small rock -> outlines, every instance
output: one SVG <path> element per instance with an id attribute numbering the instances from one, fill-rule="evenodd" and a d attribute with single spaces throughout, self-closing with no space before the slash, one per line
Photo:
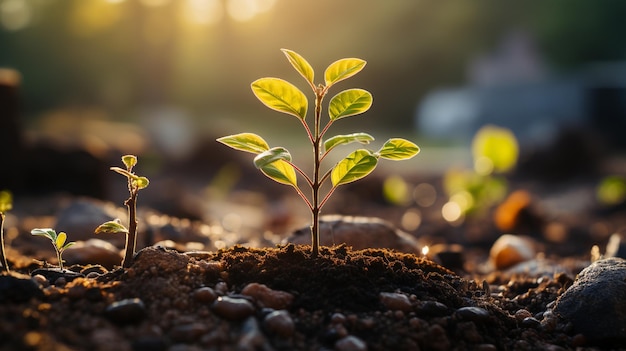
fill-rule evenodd
<path id="1" fill-rule="evenodd" d="M 231 320 L 242 320 L 250 316 L 254 313 L 255 309 L 252 303 L 245 299 L 240 298 L 236 298 L 225 296 L 219 296 L 212 305 L 212 308 L 215 313 L 224 318 Z"/>
<path id="2" fill-rule="evenodd" d="M 146 309 L 142 300 L 138 298 L 132 298 L 118 301 L 111 304 L 105 309 L 105 314 L 107 318 L 113 322 L 122 325 L 139 323 L 146 315 Z"/>
<path id="3" fill-rule="evenodd" d="M 526 328 L 537 328 L 541 326 L 541 322 L 537 319 L 533 317 L 528 317 L 523 319 L 521 325 Z"/>
<path id="4" fill-rule="evenodd" d="M 250 283 L 243 288 L 241 294 L 253 297 L 262 307 L 266 307 L 278 310 L 289 308 L 294 298 L 294 296 L 290 293 L 271 289 L 265 285 L 257 283 Z"/>
<path id="5" fill-rule="evenodd" d="M 532 317 L 532 315 L 528 310 L 524 309 L 520 309 L 515 312 L 515 319 L 519 322 L 523 321 L 525 318 Z"/>
<path id="6" fill-rule="evenodd" d="M 157 270 L 165 273 L 179 271 L 186 268 L 189 261 L 189 257 L 172 250 L 168 250 L 164 248 L 151 246 L 152 247 L 147 247 L 139 251 L 135 256 L 132 266 L 135 270 L 140 271 L 148 270 L 155 266 Z"/>
<path id="7" fill-rule="evenodd" d="M 84 277 L 84 275 L 80 273 L 75 272 L 65 269 L 61 270 L 58 268 L 40 268 L 32 271 L 31 274 L 33 276 L 40 275 L 46 278 L 50 284 L 55 284 L 58 282 L 62 285 L 75 279 L 79 277 Z"/>
<path id="8" fill-rule="evenodd" d="M 193 292 L 193 296 L 196 301 L 204 303 L 210 303 L 214 302 L 217 298 L 218 296 L 217 294 L 212 288 L 208 287 L 202 287 L 197 289 Z"/>
<path id="9" fill-rule="evenodd" d="M 288 338 L 292 336 L 295 330 L 295 324 L 288 312 L 284 310 L 274 311 L 267 315 L 263 321 L 263 325 L 265 329 L 269 332 L 273 334 L 278 335 L 284 338 Z"/>
<path id="10" fill-rule="evenodd" d="M 531 260 L 535 255 L 535 249 L 532 240 L 528 238 L 510 234 L 504 234 L 495 241 L 490 250 L 490 258 L 496 269 L 504 269 L 525 261 Z"/>
<path id="11" fill-rule="evenodd" d="M 461 307 L 455 311 L 454 316 L 458 317 L 459 319 L 477 322 L 485 321 L 489 318 L 490 314 L 486 309 L 478 307 Z"/>
<path id="12" fill-rule="evenodd" d="M 23 276 L 15 274 L 9 275 L 0 275 L 0 301 L 24 302 L 29 300 L 34 297 L 39 298 L 43 297 L 43 292 L 37 282 L 36 282 L 28 276 Z"/>
<path id="13" fill-rule="evenodd" d="M 356 250 L 370 248 L 385 248 L 394 249 L 401 252 L 421 254 L 421 246 L 413 236 L 394 227 L 389 223 L 379 218 L 327 215 L 321 217 L 320 224 L 320 245 L 328 246 L 337 245 L 344 243 Z M 299 244 L 310 244 L 310 229 L 308 226 L 294 232 L 286 241 L 290 243 Z"/>
<path id="14" fill-rule="evenodd" d="M 368 350 L 367 344 L 362 340 L 355 336 L 349 335 L 338 340 L 335 344 L 334 349 L 338 351 L 364 351 Z"/>
<path id="15" fill-rule="evenodd" d="M 444 316 L 449 314 L 449 307 L 444 304 L 440 302 L 436 301 L 425 301 L 419 306 L 419 310 L 430 316 Z"/>
<path id="16" fill-rule="evenodd" d="M 66 249 L 63 256 L 69 265 L 77 264 L 81 265 L 96 264 L 111 269 L 116 265 L 121 265 L 122 256 L 120 250 L 112 244 L 106 241 L 98 239 L 90 239 L 86 241 L 78 241 L 72 246 Z"/>
<path id="17" fill-rule="evenodd" d="M 626 260 L 619 258 L 609 258 L 596 261 L 580 272 L 572 285 L 558 298 L 554 308 L 556 314 L 572 323 L 575 331 L 582 334 L 591 342 L 615 342 L 621 346 L 626 339 L 626 289 Z"/>
<path id="18" fill-rule="evenodd" d="M 381 302 L 387 309 L 392 310 L 398 310 L 408 312 L 412 310 L 412 307 L 409 299 L 406 295 L 398 293 L 381 292 L 379 295 L 379 298 Z"/>
<path id="19" fill-rule="evenodd" d="M 208 327 L 204 324 L 200 323 L 193 323 L 189 324 L 186 324 L 174 326 L 168 335 L 176 342 L 184 342 L 189 343 L 193 342 L 199 338 L 208 331 Z"/>
<path id="20" fill-rule="evenodd" d="M 246 351 L 254 351 L 262 348 L 261 346 L 266 343 L 266 339 L 259 329 L 258 323 L 255 318 L 251 317 L 245 320 L 242 327 L 242 332 L 237 344 L 237 350 Z"/>

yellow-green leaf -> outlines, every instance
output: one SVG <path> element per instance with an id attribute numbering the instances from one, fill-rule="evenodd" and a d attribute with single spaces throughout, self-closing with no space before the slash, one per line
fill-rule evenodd
<path id="1" fill-rule="evenodd" d="M 256 167 L 260 169 L 278 160 L 285 160 L 289 162 L 292 160 L 291 155 L 288 150 L 282 147 L 275 147 L 271 149 L 257 155 L 254 159 L 254 163 Z"/>
<path id="2" fill-rule="evenodd" d="M 134 155 L 126 155 L 122 156 L 122 161 L 127 168 L 127 169 L 131 169 L 133 167 L 137 164 L 137 157 Z"/>
<path id="3" fill-rule="evenodd" d="M 324 142 L 324 147 L 327 152 L 337 146 L 351 143 L 358 142 L 364 144 L 368 144 L 375 139 L 369 134 L 360 132 L 361 133 L 356 133 L 345 135 L 340 135 L 334 136 L 330 138 Z"/>
<path id="4" fill-rule="evenodd" d="M 488 125 L 483 127 L 476 133 L 472 142 L 472 152 L 474 160 L 474 164 L 476 172 L 483 175 L 489 174 L 493 171 L 500 172 L 505 172 L 513 168 L 517 162 L 519 149 L 517 140 L 511 130 L 491 125 Z"/>
<path id="5" fill-rule="evenodd" d="M 132 179 L 136 178 L 137 176 L 130 172 L 124 169 L 117 167 L 110 167 L 110 170 L 125 176 Z"/>
<path id="6" fill-rule="evenodd" d="M 112 220 L 114 221 L 109 221 L 102 224 L 98 226 L 95 230 L 95 234 L 111 234 L 122 233 L 126 234 L 129 232 L 127 228 L 120 223 L 119 220 Z"/>
<path id="7" fill-rule="evenodd" d="M 333 121 L 342 118 L 359 114 L 366 112 L 371 107 L 373 99 L 372 95 L 368 91 L 361 89 L 349 89 L 339 93 L 332 98 L 329 104 L 329 110 L 330 120 Z"/>
<path id="8" fill-rule="evenodd" d="M 340 81 L 348 78 L 356 74 L 362 70 L 366 63 L 364 60 L 356 58 L 345 58 L 334 62 L 329 65 L 325 72 L 325 85 L 328 87 Z"/>
<path id="9" fill-rule="evenodd" d="M 297 178 L 295 170 L 292 165 L 283 160 L 278 160 L 259 169 L 264 173 L 264 174 L 275 181 L 279 183 L 293 186 L 297 188 Z"/>
<path id="10" fill-rule="evenodd" d="M 305 119 L 308 107 L 308 100 L 302 91 L 287 81 L 277 78 L 262 78 L 252 82 L 251 87 L 256 97 L 264 104 L 268 107 L 277 111 L 295 116 L 303 120 Z"/>
<path id="11" fill-rule="evenodd" d="M 134 181 L 138 189 L 142 189 L 146 188 L 149 184 L 149 182 L 148 178 L 141 176 L 142 177 L 137 177 Z"/>
<path id="12" fill-rule="evenodd" d="M 618 176 L 609 176 L 601 180 L 600 184 L 596 187 L 596 197 L 602 204 L 607 205 L 616 205 L 626 200 L 626 178 Z"/>
<path id="13" fill-rule="evenodd" d="M 269 150 L 269 145 L 263 138 L 256 134 L 252 133 L 241 133 L 239 134 L 226 136 L 217 139 L 217 141 L 234 149 L 246 152 L 257 154 L 264 152 Z"/>
<path id="14" fill-rule="evenodd" d="M 9 191 L 5 190 L 1 191 L 0 192 L 0 213 L 3 213 L 12 209 L 12 195 Z"/>
<path id="15" fill-rule="evenodd" d="M 291 50 L 285 49 L 280 49 L 286 56 L 288 60 L 297 71 L 308 81 L 311 86 L 314 86 L 314 71 L 312 67 L 302 56 L 295 52 Z"/>
<path id="16" fill-rule="evenodd" d="M 402 160 L 409 159 L 417 155 L 420 151 L 419 147 L 415 144 L 407 140 L 399 138 L 392 138 L 387 141 L 383 146 L 377 153 L 379 157 L 391 160 Z"/>
<path id="17" fill-rule="evenodd" d="M 331 181 L 334 187 L 361 179 L 371 173 L 375 168 L 377 164 L 377 158 L 369 151 L 364 149 L 360 149 L 353 152 L 337 164 L 333 169 L 331 173 Z"/>
<path id="18" fill-rule="evenodd" d="M 54 242 L 55 241 L 57 236 L 56 231 L 50 228 L 36 228 L 32 230 L 31 229 L 31 234 L 37 236 L 43 236 L 47 237 Z"/>
<path id="19" fill-rule="evenodd" d="M 68 235 L 64 232 L 60 232 L 57 237 L 55 243 L 56 248 L 59 249 L 63 247 L 65 243 L 67 236 Z"/>

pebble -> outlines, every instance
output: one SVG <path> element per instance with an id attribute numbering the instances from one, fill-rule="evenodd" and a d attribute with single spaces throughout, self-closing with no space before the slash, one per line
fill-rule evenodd
<path id="1" fill-rule="evenodd" d="M 532 317 L 532 313 L 525 309 L 520 309 L 515 312 L 515 319 L 519 322 L 523 321 L 525 318 Z"/>
<path id="2" fill-rule="evenodd" d="M 72 246 L 65 250 L 63 256 L 68 265 L 78 264 L 81 265 L 100 265 L 110 269 L 117 265 L 121 265 L 122 256 L 120 250 L 112 244 L 106 241 L 99 239 L 90 239 L 86 241 L 78 241 Z"/>
<path id="3" fill-rule="evenodd" d="M 181 255 L 174 251 L 160 247 L 150 246 L 141 250 L 135 255 L 132 267 L 139 272 L 154 269 L 158 272 L 169 273 L 186 269 L 189 261 L 189 256 Z"/>
<path id="4" fill-rule="evenodd" d="M 444 316 L 449 314 L 449 311 L 448 306 L 440 302 L 436 301 L 425 301 L 422 305 L 421 303 L 420 310 L 422 311 L 428 315 L 433 316 Z"/>
<path id="5" fill-rule="evenodd" d="M 189 324 L 178 325 L 173 327 L 169 334 L 172 339 L 177 342 L 185 342 L 189 343 L 195 341 L 208 331 L 208 327 L 204 324 L 200 323 L 193 323 Z"/>
<path id="6" fill-rule="evenodd" d="M 572 285 L 557 299 L 554 309 L 554 313 L 572 323 L 574 331 L 582 334 L 589 340 L 593 342 L 626 342 L 626 290 L 626 260 L 619 258 L 607 258 L 594 262 L 580 272 Z"/>
<path id="7" fill-rule="evenodd" d="M 24 276 L 13 273 L 9 275 L 0 275 L 0 301 L 4 301 L 7 300 L 15 302 L 24 302 L 29 300 L 33 297 L 40 298 L 44 295 L 39 284 L 28 276 L 24 275 Z"/>
<path id="8" fill-rule="evenodd" d="M 344 243 L 356 250 L 371 248 L 387 248 L 407 253 L 421 254 L 421 244 L 411 235 L 396 228 L 390 223 L 379 218 L 365 217 L 359 217 L 335 215 L 327 215 L 320 218 L 320 245 L 329 246 L 338 245 Z M 295 231 L 286 241 L 290 243 L 299 244 L 310 244 L 310 227 L 308 226 Z"/>
<path id="9" fill-rule="evenodd" d="M 217 298 L 218 297 L 217 293 L 211 288 L 209 287 L 202 287 L 195 290 L 194 290 L 193 294 L 193 298 L 197 301 L 203 303 L 210 303 L 214 302 Z"/>
<path id="10" fill-rule="evenodd" d="M 32 271 L 30 276 L 40 275 L 44 277 L 48 280 L 49 284 L 54 284 L 59 283 L 59 285 L 63 285 L 68 282 L 72 281 L 78 277 L 82 277 L 84 276 L 80 273 L 75 272 L 65 269 L 62 271 L 58 268 L 40 268 Z"/>
<path id="11" fill-rule="evenodd" d="M 107 318 L 113 322 L 121 325 L 138 323 L 146 317 L 146 307 L 142 300 L 138 298 L 132 298 L 114 302 L 105 308 L 105 314 Z"/>
<path id="12" fill-rule="evenodd" d="M 288 311 L 281 310 L 279 311 L 275 311 L 270 313 L 264 318 L 263 323 L 264 328 L 269 332 L 273 334 L 278 335 L 284 338 L 288 338 L 292 336 L 295 330 L 295 324 Z"/>
<path id="13" fill-rule="evenodd" d="M 490 259 L 496 269 L 504 269 L 510 267 L 519 263 L 531 260 L 535 255 L 535 250 L 533 242 L 530 238 L 509 234 L 504 234 L 495 241 L 490 250 Z"/>
<path id="14" fill-rule="evenodd" d="M 541 326 L 541 322 L 537 319 L 533 317 L 527 317 L 522 320 L 521 325 L 526 328 L 537 328 Z"/>
<path id="15" fill-rule="evenodd" d="M 260 330 L 257 320 L 253 317 L 248 317 L 245 321 L 242 326 L 242 332 L 239 339 L 237 343 L 237 350 L 242 351 L 255 351 L 259 349 L 263 349 L 262 345 L 263 346 L 266 342 L 265 336 L 263 334 Z"/>
<path id="16" fill-rule="evenodd" d="M 294 298 L 293 294 L 286 292 L 272 289 L 263 284 L 255 283 L 250 283 L 243 288 L 241 292 L 242 295 L 246 295 L 254 298 L 262 307 L 266 307 L 278 310 L 283 309 L 288 309 L 291 305 Z"/>
<path id="17" fill-rule="evenodd" d="M 255 312 L 255 308 L 252 303 L 245 299 L 241 298 L 236 298 L 225 296 L 220 296 L 213 302 L 212 307 L 213 311 L 220 316 L 227 319 L 232 320 L 242 320 L 250 316 Z"/>
<path id="18" fill-rule="evenodd" d="M 455 311 L 454 316 L 460 319 L 465 320 L 477 322 L 485 321 L 489 318 L 490 314 L 486 309 L 478 307 L 461 307 Z"/>
<path id="19" fill-rule="evenodd" d="M 364 341 L 359 338 L 355 336 L 350 335 L 344 337 L 340 339 L 335 343 L 334 348 L 337 351 L 364 351 L 368 350 L 367 345 Z"/>
<path id="20" fill-rule="evenodd" d="M 396 310 L 408 312 L 412 310 L 412 306 L 410 300 L 406 295 L 399 293 L 380 292 L 379 297 L 381 302 L 387 309 L 392 310 Z"/>

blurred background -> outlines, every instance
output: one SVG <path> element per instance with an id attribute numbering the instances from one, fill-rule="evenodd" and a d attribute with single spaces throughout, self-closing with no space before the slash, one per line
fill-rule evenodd
<path id="1" fill-rule="evenodd" d="M 119 201 L 125 198 L 123 181 L 107 170 L 110 165 L 119 165 L 119 156 L 130 152 L 139 156 L 138 172 L 154 178 L 160 196 L 213 185 L 226 190 L 247 178 L 248 186 L 277 196 L 293 190 L 273 184 L 252 170 L 228 163 L 240 157 L 248 165 L 250 158 L 215 143 L 215 137 L 247 131 L 263 135 L 272 146 L 285 145 L 295 154 L 306 149 L 304 131 L 294 118 L 266 109 L 252 94 L 249 83 L 266 75 L 290 80 L 308 94 L 308 87 L 279 50 L 288 47 L 305 57 L 316 71 L 316 81 L 320 82 L 325 68 L 336 59 L 355 56 L 369 62 L 360 74 L 339 84 L 331 94 L 353 87 L 368 89 L 374 96 L 374 106 L 365 114 L 334 124 L 331 133 L 364 131 L 373 134 L 380 143 L 392 135 L 414 140 L 423 150 L 414 161 L 380 167 L 401 174 L 440 175 L 454 164 L 471 165 L 470 139 L 482 125 L 492 124 L 511 129 L 518 139 L 523 157 L 542 147 L 550 148 L 556 140 L 567 140 L 558 153 L 532 166 L 552 167 L 554 159 L 570 161 L 550 175 L 556 179 L 592 167 L 585 163 L 602 155 L 621 155 L 626 144 L 626 20 L 626 1 L 563 0 L 514 2 L 497 0 L 403 1 L 324 0 L 308 1 L 274 0 L 0 0 L 0 80 L 3 90 L 0 132 L 3 160 L 0 188 L 12 189 L 18 196 L 61 191 Z M 170 213 L 189 216 L 180 206 L 190 207 L 187 197 L 178 203 L 169 197 L 159 209 Z"/>

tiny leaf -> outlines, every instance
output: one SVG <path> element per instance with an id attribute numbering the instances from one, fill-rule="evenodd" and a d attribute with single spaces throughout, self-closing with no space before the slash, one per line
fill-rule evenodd
<path id="1" fill-rule="evenodd" d="M 12 196 L 10 192 L 6 190 L 2 190 L 4 191 L 0 191 L 0 213 L 3 213 L 12 209 Z"/>
<path id="2" fill-rule="evenodd" d="M 74 245 L 76 243 L 74 242 L 66 242 L 64 246 L 60 248 L 61 253 L 62 252 L 66 249 Z"/>
<path id="3" fill-rule="evenodd" d="M 279 183 L 293 186 L 297 188 L 297 179 L 295 170 L 292 165 L 287 162 L 283 160 L 278 160 L 274 162 L 266 165 L 260 169 L 264 174 L 275 181 Z"/>
<path id="4" fill-rule="evenodd" d="M 376 154 L 383 158 L 391 160 L 402 160 L 409 159 L 418 154 L 420 151 L 419 147 L 413 143 L 407 140 L 399 138 L 392 138 L 387 141 L 383 146 Z"/>
<path id="5" fill-rule="evenodd" d="M 356 58 L 347 58 L 336 61 L 329 65 L 325 72 L 325 85 L 328 87 L 340 81 L 348 78 L 356 74 L 362 70 L 366 63 L 364 60 Z"/>
<path id="6" fill-rule="evenodd" d="M 109 221 L 102 224 L 98 226 L 95 230 L 95 234 L 112 234 L 123 233 L 127 234 L 129 232 L 127 228 L 120 223 L 119 220 L 112 220 L 114 221 Z"/>
<path id="7" fill-rule="evenodd" d="M 127 169 L 131 169 L 133 167 L 137 164 L 137 157 L 133 155 L 126 155 L 122 156 L 122 161 L 127 168 Z"/>
<path id="8" fill-rule="evenodd" d="M 375 168 L 377 164 L 377 158 L 369 151 L 364 149 L 360 149 L 353 152 L 337 164 L 333 169 L 331 173 L 331 180 L 334 187 L 356 181 L 370 174 Z"/>
<path id="9" fill-rule="evenodd" d="M 258 99 L 269 108 L 277 111 L 295 116 L 303 120 L 305 119 L 308 107 L 308 100 L 302 91 L 287 81 L 277 78 L 262 78 L 253 82 L 251 85 L 253 92 Z"/>
<path id="10" fill-rule="evenodd" d="M 296 70 L 314 87 L 314 71 L 312 67 L 302 56 L 295 52 L 291 50 L 285 49 L 280 49 L 286 56 L 289 61 Z"/>
<path id="11" fill-rule="evenodd" d="M 134 182 L 136 185 L 138 189 L 142 189 L 146 188 L 149 184 L 149 182 L 148 178 L 142 176 L 135 179 Z"/>
<path id="12" fill-rule="evenodd" d="M 353 133 L 353 134 L 333 136 L 324 142 L 324 147 L 327 153 L 328 152 L 335 147 L 341 145 L 357 142 L 364 144 L 368 144 L 375 139 L 370 135 L 366 133 Z"/>
<path id="13" fill-rule="evenodd" d="M 333 121 L 342 118 L 359 114 L 366 112 L 371 107 L 373 99 L 371 93 L 362 89 L 349 89 L 339 93 L 332 98 L 329 104 L 329 110 L 330 120 Z"/>
<path id="14" fill-rule="evenodd" d="M 288 150 L 282 147 L 275 147 L 262 153 L 257 155 L 254 159 L 254 163 L 257 168 L 261 169 L 266 166 L 278 160 L 283 160 L 291 162 L 291 156 Z"/>
<path id="15" fill-rule="evenodd" d="M 234 149 L 246 152 L 257 154 L 264 152 L 269 150 L 269 146 L 265 140 L 261 137 L 253 133 L 242 133 L 223 137 L 217 139 L 217 141 Z"/>
<path id="16" fill-rule="evenodd" d="M 57 236 L 56 231 L 50 228 L 36 228 L 32 230 L 31 229 L 31 234 L 37 236 L 43 236 L 48 238 L 52 240 L 52 241 L 56 241 Z"/>
<path id="17" fill-rule="evenodd" d="M 64 245 L 66 241 L 67 237 L 67 234 L 64 232 L 60 232 L 57 237 L 55 243 L 55 245 L 57 249 L 61 249 Z"/>
<path id="18" fill-rule="evenodd" d="M 137 176 L 130 172 L 124 169 L 117 167 L 110 167 L 110 171 L 111 170 L 127 177 L 128 178 L 134 179 L 138 177 Z"/>

